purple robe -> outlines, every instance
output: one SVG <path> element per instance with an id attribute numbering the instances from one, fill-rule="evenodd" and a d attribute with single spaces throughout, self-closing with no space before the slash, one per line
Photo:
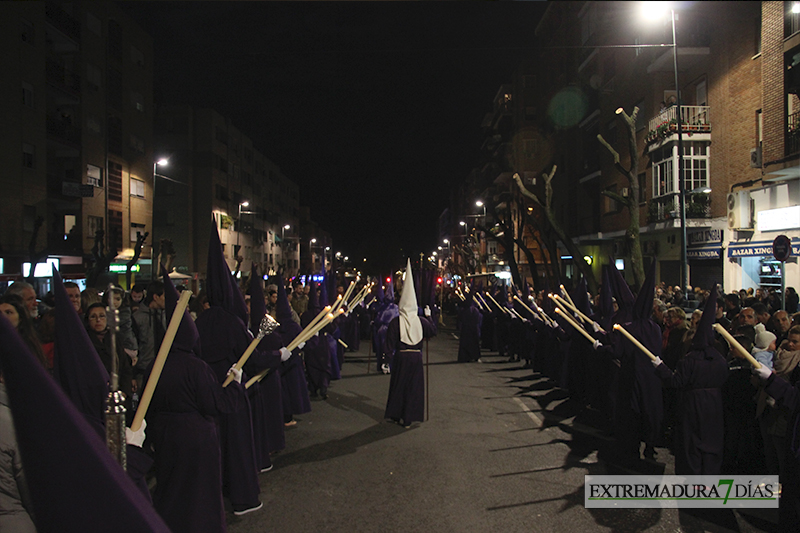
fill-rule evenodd
<path id="1" fill-rule="evenodd" d="M 484 317 L 474 305 L 470 304 L 461 307 L 459 312 L 460 318 L 458 357 L 458 362 L 467 362 L 476 361 L 480 358 L 481 326 Z"/>
<path id="2" fill-rule="evenodd" d="M 415 421 L 424 422 L 425 391 L 424 386 L 424 375 L 422 355 L 422 341 L 414 346 L 407 345 L 400 340 L 400 332 L 399 317 L 395 317 L 388 325 L 385 346 L 386 353 L 393 353 L 393 366 L 385 414 L 385 418 L 397 421 L 402 420 L 403 425 L 408 425 Z M 436 325 L 426 317 L 419 317 L 423 331 L 423 338 L 430 338 L 436 334 Z"/>
<path id="3" fill-rule="evenodd" d="M 220 447 L 215 418 L 222 414 L 239 412 L 247 404 L 243 386 L 235 382 L 223 389 L 211 368 L 193 354 L 173 349 L 166 361 L 147 414 L 147 435 L 155 451 L 155 462 L 157 485 L 154 494 L 154 505 L 174 533 L 200 531 L 226 531 L 225 514 L 222 498 L 222 477 Z"/>

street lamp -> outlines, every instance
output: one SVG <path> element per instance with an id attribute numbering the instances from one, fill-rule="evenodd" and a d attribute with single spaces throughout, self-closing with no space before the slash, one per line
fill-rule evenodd
<path id="1" fill-rule="evenodd" d="M 662 19 L 668 9 L 671 20 L 674 78 L 676 94 L 676 107 L 678 160 L 677 171 L 679 191 L 679 204 L 681 231 L 681 288 L 685 295 L 689 282 L 687 268 L 687 236 L 685 206 L 685 190 L 683 150 L 681 92 L 678 77 L 678 55 L 676 31 L 676 18 L 675 11 L 668 2 L 643 2 L 642 6 L 645 13 L 652 18 Z"/>
<path id="2" fill-rule="evenodd" d="M 484 224 L 485 224 L 486 211 L 486 207 L 484 202 L 481 200 L 477 200 L 475 203 L 476 206 L 481 207 L 483 208 L 483 212 Z"/>

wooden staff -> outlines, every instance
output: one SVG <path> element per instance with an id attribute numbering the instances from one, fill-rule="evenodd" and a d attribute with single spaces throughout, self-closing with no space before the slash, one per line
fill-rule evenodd
<path id="1" fill-rule="evenodd" d="M 547 320 L 543 319 L 541 315 L 537 312 L 536 312 L 523 301 L 520 299 L 515 295 L 514 298 L 517 301 L 527 310 L 531 313 L 531 315 L 538 318 L 542 321 L 549 325 L 549 323 Z"/>
<path id="2" fill-rule="evenodd" d="M 349 349 L 349 347 L 345 342 L 340 339 L 337 339 L 337 342 L 342 345 L 345 349 Z"/>
<path id="3" fill-rule="evenodd" d="M 319 331 L 330 323 L 335 317 L 329 313 L 325 318 L 320 321 L 310 329 L 308 327 L 300 334 L 286 347 L 290 352 L 297 348 L 299 344 L 303 343 L 309 339 Z M 271 369 L 267 368 L 249 380 L 246 384 L 246 388 L 250 388 L 255 383 L 260 381 L 270 373 Z M 341 309 L 339 314 L 341 314 L 342 310 Z"/>
<path id="4" fill-rule="evenodd" d="M 318 321 L 322 320 L 331 310 L 331 306 L 326 306 L 306 327 L 298 336 L 302 335 L 305 331 L 310 329 L 314 327 Z"/>
<path id="5" fill-rule="evenodd" d="M 492 297 L 492 295 L 487 292 L 486 294 L 500 310 L 504 312 L 504 314 L 508 314 L 508 310 L 498 304 L 496 300 Z"/>
<path id="6" fill-rule="evenodd" d="M 570 316 L 569 312 L 562 311 L 559 307 L 554 311 L 560 315 L 577 330 L 578 330 L 593 346 L 596 340 L 587 333 L 583 327 L 579 324 Z"/>
<path id="7" fill-rule="evenodd" d="M 728 343 L 732 349 L 738 352 L 756 369 L 760 369 L 762 365 L 724 328 L 719 324 L 715 323 L 713 326 L 714 330 L 718 332 Z"/>
<path id="8" fill-rule="evenodd" d="M 483 306 L 486 310 L 489 310 L 489 307 L 485 300 L 480 293 L 476 293 L 476 295 L 480 300 L 482 302 Z"/>
<path id="9" fill-rule="evenodd" d="M 637 347 L 644 353 L 652 360 L 654 361 L 656 360 L 656 356 L 640 342 L 619 324 L 614 324 L 613 328 L 621 332 L 625 336 Z"/>
<path id="10" fill-rule="evenodd" d="M 426 386 L 425 400 L 426 410 L 426 421 L 429 420 L 429 406 L 430 402 L 429 387 L 429 353 L 428 338 L 425 339 L 426 351 L 425 376 Z"/>
<path id="11" fill-rule="evenodd" d="M 337 312 L 335 311 L 341 306 L 344 301 L 342 295 L 337 295 L 337 297 L 334 303 L 331 307 L 331 312 Z"/>
<path id="12" fill-rule="evenodd" d="M 566 299 L 573 308 L 577 308 L 568 292 L 566 290 L 563 284 L 560 284 L 560 289 L 566 297 Z"/>
<path id="13" fill-rule="evenodd" d="M 142 395 L 130 429 L 135 432 L 139 430 L 142 424 L 164 366 L 171 347 L 184 314 L 184 312 L 192 295 L 191 291 L 187 290 L 182 292 L 171 319 L 154 362 L 152 370 Z"/>
<path id="14" fill-rule="evenodd" d="M 565 300 L 558 295 L 555 295 L 555 297 L 564 303 L 574 311 L 582 319 L 589 325 L 594 325 L 594 321 L 593 321 L 579 310 L 575 307 L 570 304 Z M 598 325 L 600 332 L 606 333 L 604 329 Z"/>
<path id="15" fill-rule="evenodd" d="M 256 336 L 234 366 L 237 370 L 241 370 L 260 342 L 264 337 L 269 335 L 275 331 L 280 324 L 267 314 L 262 320 L 259 326 L 259 330 Z M 229 374 L 223 384 L 223 388 L 227 387 L 234 379 L 233 374 Z"/>
<path id="16" fill-rule="evenodd" d="M 455 292 L 458 297 L 463 301 L 465 301 L 465 299 L 463 295 L 457 290 Z"/>

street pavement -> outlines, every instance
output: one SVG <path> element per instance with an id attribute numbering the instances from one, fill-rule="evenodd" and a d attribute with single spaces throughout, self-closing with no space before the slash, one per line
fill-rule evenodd
<path id="1" fill-rule="evenodd" d="M 442 328 L 423 354 L 430 364 L 427 369 L 429 420 L 406 429 L 383 418 L 390 376 L 379 373 L 373 360 L 368 364 L 368 342 L 362 341 L 360 351 L 346 353 L 342 379 L 331 383 L 328 400 L 312 401 L 312 412 L 297 418 L 299 424 L 286 430 L 286 449 L 273 456 L 274 470 L 260 475 L 263 509 L 241 517 L 227 514 L 230 533 L 278 531 L 283 532 L 367 532 L 390 531 L 427 532 L 673 531 L 774 531 L 777 512 L 723 513 L 708 521 L 676 510 L 584 509 L 584 478 L 585 474 L 674 473 L 674 459 L 667 449 L 659 448 L 655 462 L 644 461 L 627 470 L 604 460 L 614 447 L 599 413 L 580 408 L 544 376 L 484 350 L 481 363 L 456 363 L 458 343 L 453 329 Z"/>

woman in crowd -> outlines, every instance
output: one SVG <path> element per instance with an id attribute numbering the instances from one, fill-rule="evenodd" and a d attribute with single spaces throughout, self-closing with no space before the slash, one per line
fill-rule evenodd
<path id="1" fill-rule="evenodd" d="M 106 308 L 100 303 L 94 303 L 89 306 L 85 314 L 86 327 L 90 338 L 106 370 L 110 373 L 112 366 L 112 357 L 117 357 L 117 370 L 119 378 L 119 389 L 125 394 L 125 403 L 129 421 L 132 419 L 133 414 L 132 410 L 131 397 L 135 385 L 132 378 L 133 373 L 130 359 L 125 352 L 119 336 L 116 339 L 116 351 L 112 351 L 111 337 L 107 323 Z"/>

